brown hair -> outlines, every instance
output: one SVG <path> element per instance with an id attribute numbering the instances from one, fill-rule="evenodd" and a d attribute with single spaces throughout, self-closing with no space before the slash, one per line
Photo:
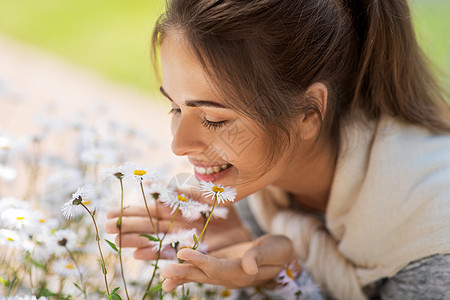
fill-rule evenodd
<path id="1" fill-rule="evenodd" d="M 326 113 L 322 122 L 321 134 L 338 144 L 339 126 L 342 117 L 353 112 L 362 112 L 370 119 L 377 119 L 384 114 L 389 114 L 416 124 L 420 124 L 434 131 L 450 131 L 449 114 L 450 108 L 443 95 L 443 91 L 432 76 L 425 57 L 416 41 L 406 0 L 260 0 L 256 1 L 240 0 L 172 0 L 167 3 L 166 13 L 160 17 L 154 30 L 152 43 L 154 53 L 167 32 L 173 30 L 181 32 L 189 43 L 207 73 L 211 77 L 224 101 L 243 114 L 256 120 L 269 134 L 272 148 L 288 145 L 292 132 L 290 126 L 299 114 L 310 110 L 320 115 L 320 102 L 305 97 L 306 89 L 316 82 L 323 82 L 328 88 L 328 100 Z M 283 152 L 279 150 L 271 153 Z"/>

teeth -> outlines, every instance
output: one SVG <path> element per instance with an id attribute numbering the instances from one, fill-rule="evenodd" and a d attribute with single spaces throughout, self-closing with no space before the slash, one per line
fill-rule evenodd
<path id="1" fill-rule="evenodd" d="M 228 168 L 228 164 L 224 164 L 220 166 L 206 167 L 201 167 L 195 166 L 194 168 L 196 172 L 203 175 L 206 174 L 210 175 L 211 174 L 218 173 Z"/>
<path id="2" fill-rule="evenodd" d="M 198 172 L 199 174 L 203 174 L 202 175 L 206 173 L 206 169 L 202 167 L 195 167 L 196 172 Z"/>

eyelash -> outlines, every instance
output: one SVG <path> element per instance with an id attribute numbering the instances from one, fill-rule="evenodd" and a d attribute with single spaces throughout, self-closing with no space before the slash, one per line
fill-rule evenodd
<path id="1" fill-rule="evenodd" d="M 212 122 L 208 120 L 205 118 L 204 117 L 202 122 L 203 126 L 209 129 L 216 130 L 223 127 L 226 123 L 227 121 Z"/>
<path id="2" fill-rule="evenodd" d="M 226 125 L 227 121 L 223 121 L 215 122 L 210 121 L 205 118 L 203 118 L 202 123 L 203 126 L 209 129 L 214 130 L 221 128 Z M 176 114 L 181 113 L 181 110 L 178 108 L 172 108 L 169 112 L 169 114 Z"/>

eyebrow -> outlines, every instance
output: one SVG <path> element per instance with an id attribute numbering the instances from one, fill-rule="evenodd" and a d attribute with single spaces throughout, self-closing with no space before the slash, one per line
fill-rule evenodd
<path id="1" fill-rule="evenodd" d="M 213 101 L 207 100 L 186 100 L 185 103 L 186 106 L 191 107 L 205 107 L 224 108 L 228 108 L 221 104 Z M 163 88 L 161 85 L 160 90 L 160 92 L 167 98 L 172 102 L 174 102 L 171 98 Z"/>

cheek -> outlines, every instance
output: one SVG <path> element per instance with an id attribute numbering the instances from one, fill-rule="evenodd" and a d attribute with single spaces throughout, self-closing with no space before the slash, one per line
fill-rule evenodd
<path id="1" fill-rule="evenodd" d="M 216 136 L 214 145 L 223 153 L 223 159 L 234 165 L 239 173 L 240 176 L 249 176 L 252 174 L 261 173 L 261 169 L 264 165 L 267 155 L 267 144 L 264 140 L 263 133 L 255 130 L 247 130 L 249 129 L 239 131 L 232 128 L 229 131 L 221 132 Z M 240 131 L 240 134 L 236 135 L 233 134 Z"/>

